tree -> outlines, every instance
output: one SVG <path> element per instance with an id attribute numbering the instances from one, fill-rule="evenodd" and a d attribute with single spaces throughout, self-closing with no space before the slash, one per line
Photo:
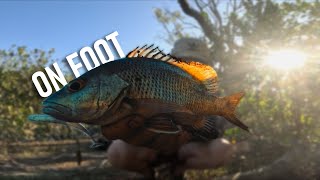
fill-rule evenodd
<path id="1" fill-rule="evenodd" d="M 234 165 L 228 168 L 228 172 L 235 172 L 249 170 L 260 166 L 269 164 L 279 157 L 292 157 L 285 155 L 293 148 L 309 146 L 315 143 L 319 143 L 320 135 L 318 120 L 318 105 L 320 101 L 316 98 L 320 79 L 317 75 L 319 71 L 319 67 L 315 60 L 319 57 L 320 41 L 320 2 L 290 1 L 279 2 L 270 0 L 217 1 L 193 0 L 195 1 L 178 0 L 181 10 L 171 12 L 167 10 L 158 9 L 154 10 L 158 20 L 169 34 L 165 40 L 170 43 L 181 37 L 186 37 L 195 32 L 198 37 L 206 41 L 211 51 L 211 55 L 220 79 L 220 88 L 226 95 L 243 88 L 247 94 L 241 104 L 240 109 L 241 118 L 252 128 L 253 135 L 249 135 L 235 129 L 227 130 L 227 135 L 235 141 L 248 140 L 254 150 L 242 155 L 246 160 L 240 160 Z M 297 49 L 309 54 L 304 66 L 296 70 L 284 71 L 277 71 L 265 65 L 265 57 L 268 53 L 280 49 Z M 195 27 L 196 31 L 189 27 Z"/>
<path id="2" fill-rule="evenodd" d="M 0 108 L 0 131 L 1 129 L 0 139 L 4 141 L 39 139 L 47 139 L 54 136 L 59 137 L 62 133 L 66 136 L 70 135 L 69 130 L 60 126 L 54 126 L 46 124 L 36 124 L 28 121 L 27 118 L 28 115 L 41 112 L 41 101 L 43 100 L 37 93 L 37 91 L 34 86 L 31 79 L 33 73 L 37 71 L 42 71 L 48 61 L 50 61 L 53 50 L 47 52 L 42 50 L 37 49 L 29 50 L 23 46 L 14 46 L 7 50 L 0 50 L 0 95 L 1 99 Z"/>

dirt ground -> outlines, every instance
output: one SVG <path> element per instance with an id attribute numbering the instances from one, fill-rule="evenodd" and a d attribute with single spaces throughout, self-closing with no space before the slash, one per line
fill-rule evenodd
<path id="1" fill-rule="evenodd" d="M 90 149 L 89 147 L 91 143 L 89 140 L 80 140 L 80 146 L 78 146 L 75 140 L 66 140 L 62 141 L 30 142 L 8 143 L 0 142 L 0 179 L 66 179 L 70 180 L 93 179 L 139 179 L 142 177 L 136 174 L 116 169 L 111 167 L 107 160 L 105 151 L 99 151 Z M 81 154 L 81 163 L 78 165 L 77 150 L 80 148 Z"/>

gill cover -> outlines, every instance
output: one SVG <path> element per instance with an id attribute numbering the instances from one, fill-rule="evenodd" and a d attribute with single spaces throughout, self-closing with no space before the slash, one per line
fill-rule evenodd
<path id="1" fill-rule="evenodd" d="M 119 105 L 122 100 L 126 95 L 129 85 L 129 84 L 117 75 L 115 74 L 107 75 L 101 74 L 99 86 L 98 97 L 97 104 L 99 111 L 96 115 L 100 117 L 106 113 L 109 109 L 114 108 L 114 106 L 119 106 Z"/>

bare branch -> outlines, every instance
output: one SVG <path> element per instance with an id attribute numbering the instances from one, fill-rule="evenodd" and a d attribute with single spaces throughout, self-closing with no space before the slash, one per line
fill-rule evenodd
<path id="1" fill-rule="evenodd" d="M 215 32 L 211 23 L 204 18 L 199 12 L 192 8 L 190 6 L 186 1 L 187 0 L 178 0 L 178 2 L 180 5 L 184 13 L 194 18 L 199 24 L 204 32 L 205 35 L 213 42 L 214 42 L 214 45 L 220 49 L 221 48 L 223 48 L 223 46 L 221 38 Z"/>
<path id="2" fill-rule="evenodd" d="M 192 28 L 200 30 L 202 29 L 198 26 L 192 23 L 191 23 L 179 18 L 178 20 L 183 24 L 189 27 L 190 28 Z"/>
<path id="3" fill-rule="evenodd" d="M 195 0 L 194 1 L 201 13 L 202 11 L 203 13 L 203 7 L 201 7 L 201 4 L 200 6 L 199 1 Z"/>
<path id="4" fill-rule="evenodd" d="M 218 5 L 214 0 L 212 1 L 211 2 L 210 9 L 214 15 L 215 18 L 217 19 L 220 31 L 221 31 L 222 25 L 223 27 L 222 22 L 222 20 L 220 12 L 218 10 L 217 5 Z"/>

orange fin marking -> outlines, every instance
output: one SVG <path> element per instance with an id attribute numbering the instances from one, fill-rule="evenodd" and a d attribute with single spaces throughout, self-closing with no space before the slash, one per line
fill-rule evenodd
<path id="1" fill-rule="evenodd" d="M 128 58 L 145 57 L 147 60 L 148 58 L 166 62 L 182 69 L 192 76 L 195 79 L 199 81 L 206 87 L 207 91 L 210 94 L 215 94 L 218 88 L 218 77 L 216 72 L 211 66 L 203 64 L 199 62 L 193 62 L 195 61 L 187 62 L 186 62 L 169 54 L 166 54 L 161 51 L 158 47 L 152 49 L 153 45 L 148 46 L 146 45 L 142 47 L 141 48 L 137 47 L 126 56 Z"/>
<path id="2" fill-rule="evenodd" d="M 222 116 L 224 117 L 229 121 L 239 127 L 247 131 L 249 131 L 249 128 L 238 119 L 235 114 L 235 110 L 241 99 L 244 95 L 244 93 L 242 92 L 234 94 L 233 95 L 222 98 L 222 102 L 223 100 L 225 105 L 223 108 L 222 111 Z"/>

